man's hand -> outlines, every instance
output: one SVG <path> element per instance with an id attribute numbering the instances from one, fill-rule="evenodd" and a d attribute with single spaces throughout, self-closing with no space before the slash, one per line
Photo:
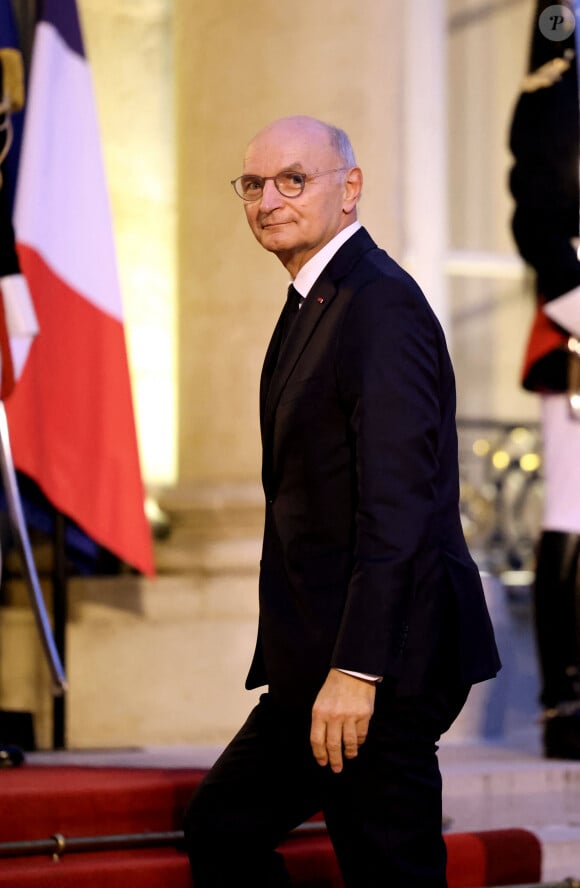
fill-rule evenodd
<path id="1" fill-rule="evenodd" d="M 363 744 L 367 736 L 369 724 L 373 713 L 376 689 L 374 683 L 358 678 L 332 668 L 313 705 L 310 741 L 315 759 L 323 767 L 329 763 L 333 772 L 340 773 L 343 767 L 343 748 L 345 758 L 350 759 L 357 757 L 359 747 Z"/>

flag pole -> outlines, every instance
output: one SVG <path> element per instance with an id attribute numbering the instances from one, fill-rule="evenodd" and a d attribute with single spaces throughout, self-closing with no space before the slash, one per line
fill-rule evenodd
<path id="1" fill-rule="evenodd" d="M 52 574 L 54 637 L 57 650 L 61 658 L 64 667 L 66 667 L 66 634 L 68 619 L 68 588 L 65 547 L 65 528 L 66 520 L 64 514 L 59 510 L 55 510 L 53 538 L 53 567 Z M 64 693 L 53 697 L 53 749 L 66 749 L 67 745 L 66 728 L 66 699 Z"/>
<path id="2" fill-rule="evenodd" d="M 15 535 L 35 620 L 52 679 L 52 691 L 54 696 L 62 696 L 67 688 L 67 680 L 61 660 L 53 638 L 49 619 L 33 558 L 15 473 L 4 403 L 0 401 L 0 471 L 3 481 L 11 524 Z"/>

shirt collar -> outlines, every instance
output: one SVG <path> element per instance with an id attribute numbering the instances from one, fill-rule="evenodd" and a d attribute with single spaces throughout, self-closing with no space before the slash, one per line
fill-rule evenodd
<path id="1" fill-rule="evenodd" d="M 344 243 L 357 231 L 361 228 L 361 224 L 358 220 L 351 224 L 342 230 L 308 261 L 304 265 L 299 271 L 296 277 L 292 283 L 300 295 L 306 298 L 315 282 L 330 260 Z"/>

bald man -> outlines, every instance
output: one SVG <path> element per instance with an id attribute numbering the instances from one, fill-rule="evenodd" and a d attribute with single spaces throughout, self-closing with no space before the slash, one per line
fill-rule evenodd
<path id="1" fill-rule="evenodd" d="M 242 175 L 232 182 L 256 240 L 283 263 L 293 282 L 266 354 L 260 388 L 265 524 L 259 586 L 260 609 L 257 643 L 245 687 L 267 687 L 256 708 L 196 792 L 186 816 L 186 839 L 196 888 L 290 885 L 277 847 L 292 828 L 322 810 L 347 888 L 446 886 L 446 855 L 441 833 L 441 781 L 436 754 L 436 742 L 461 710 L 472 683 L 493 677 L 500 665 L 478 571 L 467 550 L 460 523 L 454 376 L 441 327 L 415 281 L 375 244 L 356 218 L 363 178 L 345 132 L 309 117 L 290 117 L 270 123 L 246 148 Z"/>

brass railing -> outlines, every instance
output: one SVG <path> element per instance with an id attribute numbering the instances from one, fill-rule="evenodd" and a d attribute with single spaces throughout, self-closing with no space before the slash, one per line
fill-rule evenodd
<path id="1" fill-rule="evenodd" d="M 0 843 L 0 858 L 37 856 L 48 855 L 56 862 L 62 858 L 65 853 L 84 853 L 94 851 L 108 851 L 171 846 L 176 847 L 182 846 L 184 842 L 184 831 L 164 831 L 162 832 L 152 832 L 76 837 L 68 837 L 58 833 L 44 839 L 4 842 Z M 291 831 L 288 838 L 326 834 L 326 825 L 324 821 L 307 821 Z"/>

